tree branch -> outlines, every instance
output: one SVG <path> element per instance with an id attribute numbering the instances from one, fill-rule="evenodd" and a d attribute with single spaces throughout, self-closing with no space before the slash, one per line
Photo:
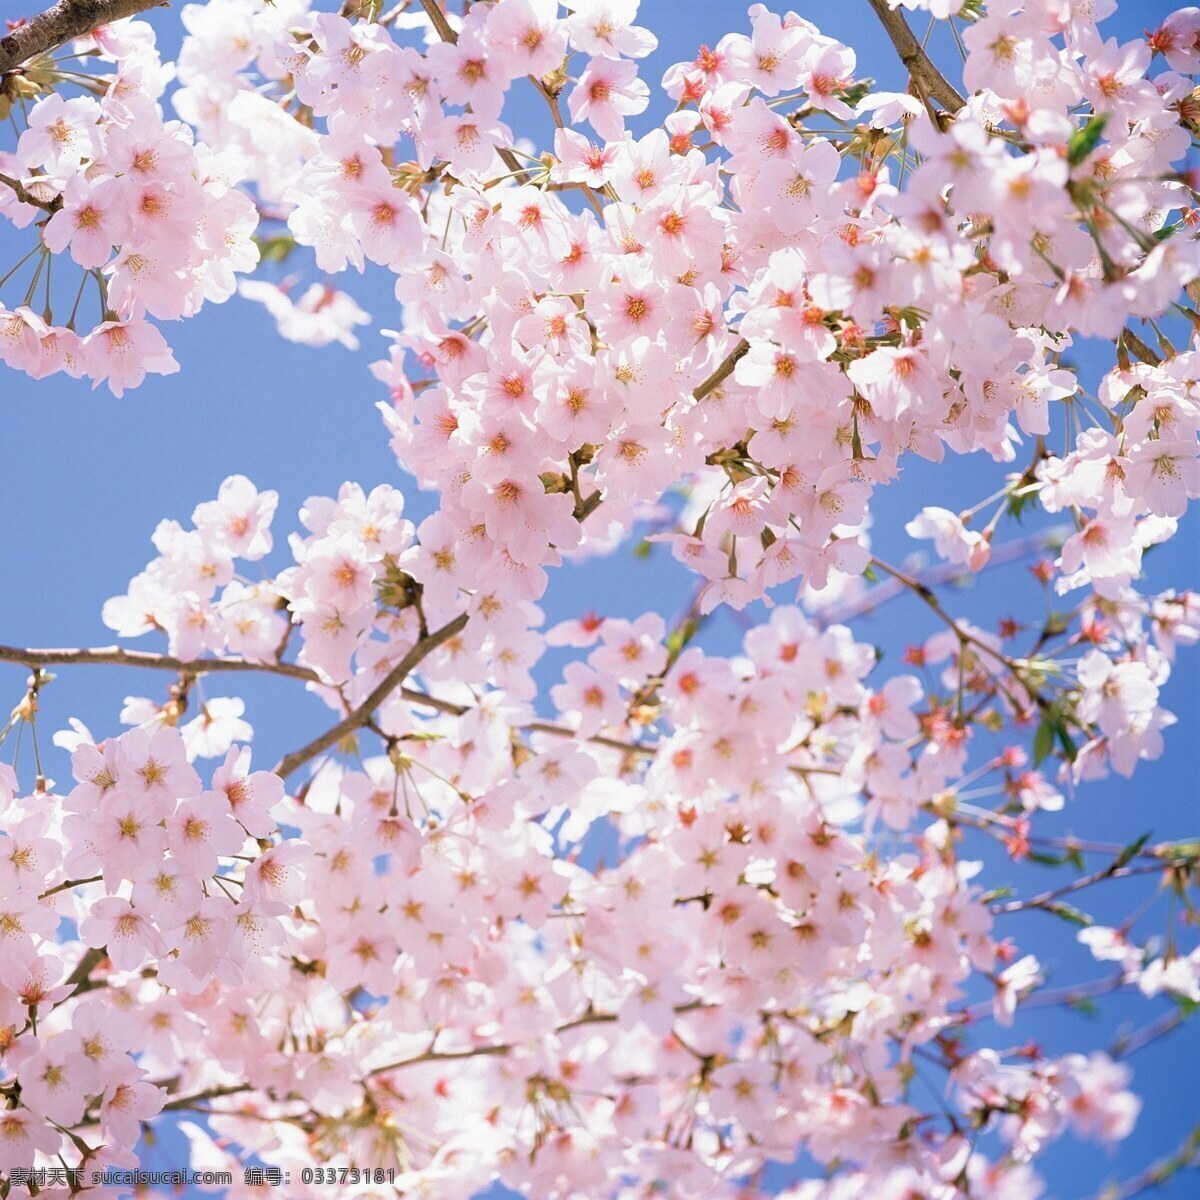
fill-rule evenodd
<path id="1" fill-rule="evenodd" d="M 318 683 L 325 683 L 314 669 L 289 662 L 257 662 L 236 657 L 222 658 L 184 659 L 151 652 L 127 650 L 121 647 L 69 648 L 57 649 L 23 648 L 0 645 L 0 662 L 10 662 L 34 668 L 58 665 L 99 665 L 106 664 L 170 671 L 195 676 L 211 673 L 261 672 Z M 443 699 L 415 688 L 402 686 L 396 689 L 407 702 L 449 715 L 461 717 L 471 711 L 472 706 Z M 629 753 L 652 756 L 656 747 L 595 735 L 586 741 Z M 546 721 L 536 720 L 519 727 L 532 732 L 540 732 L 570 738 L 577 737 L 576 730 Z M 444 630 L 431 636 L 440 637 Z M 360 725 L 366 724 L 367 713 Z"/>
<path id="2" fill-rule="evenodd" d="M 56 195 L 52 200 L 41 200 L 28 190 L 20 181 L 0 172 L 0 182 L 10 188 L 21 202 L 37 207 L 48 213 L 56 212 L 62 205 L 61 196 Z"/>
<path id="3" fill-rule="evenodd" d="M 421 1054 L 387 1064 L 368 1071 L 368 1078 L 428 1062 L 454 1061 L 483 1056 L 507 1055 L 520 1043 L 507 1043 L 490 1043 L 458 1050 L 436 1051 L 431 1047 Z M 589 1011 L 582 1015 L 559 1025 L 552 1030 L 555 1036 L 586 1026 L 617 1022 L 619 1014 Z M 683 1015 L 710 1007 L 708 1001 L 694 1000 L 673 1006 L 675 1015 Z"/>
<path id="4" fill-rule="evenodd" d="M 421 5 L 442 42 L 457 44 L 457 35 L 451 26 L 436 0 L 420 0 Z M 538 173 L 534 168 L 523 166 L 510 149 L 496 145 L 496 152 L 514 176 L 521 176 L 520 182 L 524 183 Z"/>
<path id="5" fill-rule="evenodd" d="M 30 59 L 74 38 L 87 34 L 95 29 L 121 19 L 133 16 L 154 7 L 167 6 L 167 0 L 59 0 L 56 4 L 0 39 L 0 74 L 12 71 Z"/>
<path id="6" fill-rule="evenodd" d="M 182 659 L 168 655 L 126 649 L 118 646 L 87 648 L 23 648 L 0 645 L 0 660 L 24 665 L 31 668 L 56 665 L 109 664 L 174 671 L 195 676 L 215 672 L 261 671 L 317 682 L 322 682 L 316 670 L 288 662 L 259 662 L 233 657 L 228 658 Z"/>
<path id="7" fill-rule="evenodd" d="M 888 0 L 868 0 L 909 74 L 927 94 L 941 103 L 952 115 L 965 107 L 966 101 L 935 66 L 910 29 L 903 14 L 888 4 Z"/>
<path id="8" fill-rule="evenodd" d="M 694 389 L 692 394 L 695 400 L 701 401 L 721 384 L 734 370 L 738 362 L 748 351 L 750 347 L 748 342 L 744 339 L 740 339 L 733 349 L 713 372 L 713 373 Z"/>
<path id="9" fill-rule="evenodd" d="M 352 711 L 348 716 L 303 747 L 281 759 L 274 769 L 274 773 L 284 779 L 313 758 L 363 726 L 388 696 L 400 686 L 417 665 L 435 649 L 458 634 L 466 625 L 468 617 L 464 612 L 440 629 L 417 642 L 397 665 L 366 698 L 359 707 Z"/>
<path id="10" fill-rule="evenodd" d="M 457 35 L 450 25 L 436 0 L 420 0 L 422 6 L 442 42 L 457 44 Z"/>
<path id="11" fill-rule="evenodd" d="M 976 573 L 961 565 L 949 562 L 938 563 L 913 576 L 916 581 L 930 587 L 940 586 L 1014 562 L 1051 547 L 1050 531 L 1044 531 L 1025 538 L 1003 543 L 993 548 L 986 564 Z M 890 601 L 907 593 L 907 586 L 894 578 L 889 578 L 842 602 L 816 612 L 812 618 L 820 629 L 863 616 L 874 616 L 879 608 Z"/>
<path id="12" fill-rule="evenodd" d="M 1152 1164 L 1139 1174 L 1123 1183 L 1110 1185 L 1095 1194 L 1091 1200 L 1128 1200 L 1144 1192 L 1161 1186 L 1181 1172 L 1200 1168 L 1200 1125 L 1196 1125 L 1179 1148 L 1173 1155 Z"/>
<path id="13" fill-rule="evenodd" d="M 254 1089 L 248 1084 L 239 1084 L 212 1088 L 192 1094 L 175 1098 L 166 1102 L 163 1107 L 163 1111 L 186 1109 L 201 1101 L 240 1094 Z M 163 1086 L 161 1082 L 156 1086 Z"/>

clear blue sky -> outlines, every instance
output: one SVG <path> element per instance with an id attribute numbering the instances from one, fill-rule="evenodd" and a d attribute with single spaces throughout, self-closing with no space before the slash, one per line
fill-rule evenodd
<path id="1" fill-rule="evenodd" d="M 169 379 L 154 377 L 121 400 L 63 377 L 35 383 L 0 367 L 0 495 L 7 517 L 0 538 L 6 569 L 0 595 L 0 642 L 25 645 L 95 645 L 114 640 L 99 618 L 103 600 L 120 591 L 151 555 L 150 533 L 164 515 L 186 522 L 196 502 L 213 497 L 223 477 L 238 472 L 281 494 L 275 542 L 282 544 L 306 495 L 334 493 L 344 480 L 405 487 L 414 518 L 431 510 L 434 498 L 420 493 L 395 465 L 374 405 L 384 395 L 366 365 L 386 352 L 384 340 L 367 328 L 361 351 L 315 350 L 283 343 L 262 307 L 235 300 L 165 330 L 183 370 Z M 1162 762 L 1144 765 L 1132 781 L 1111 780 L 1091 785 L 1044 829 L 1125 842 L 1151 828 L 1161 837 L 1200 834 L 1193 744 L 1200 706 L 1197 656 L 1183 653 L 1164 700 L 1179 716 Z M 1200 1114 L 1192 1076 L 1200 1057 L 1200 1030 L 1192 1028 L 1135 1056 L 1135 1086 L 1146 1102 L 1137 1132 L 1112 1156 L 1066 1139 L 1041 1161 L 1053 1196 L 1082 1200 L 1107 1179 L 1127 1176 L 1175 1147 Z M 691 582 L 660 552 L 643 561 L 625 553 L 555 575 L 544 603 L 550 622 L 588 608 L 616 616 L 656 608 L 669 616 L 687 604 Z M 926 502 L 965 507 L 995 489 L 1004 470 L 979 457 L 910 470 L 900 483 L 876 495 L 874 540 L 883 557 L 898 561 L 919 548 L 903 534 L 903 523 Z M 162 696 L 169 679 L 148 673 L 91 667 L 62 670 L 43 698 L 43 729 L 58 729 L 76 715 L 100 736 L 115 732 L 122 699 L 127 694 Z M 656 32 L 661 45 L 641 71 L 653 88 L 665 68 L 733 28 L 748 29 L 742 6 L 729 0 L 643 0 L 639 22 Z M 258 764 L 265 765 L 325 727 L 329 711 L 288 680 L 237 681 L 254 727 Z M 1031 1015 L 995 1044 L 1014 1044 L 1034 1037 L 1056 1052 L 1106 1046 L 1122 1023 L 1147 1019 L 1165 1008 L 1116 999 L 1098 1017 L 1046 1012 Z M 902 88 L 902 75 L 864 0 L 802 4 L 802 15 L 859 51 L 859 73 Z M 1059 984 L 1095 978 L 1104 973 L 1051 918 L 1033 914 L 1005 930 L 1038 950 Z M 956 609 L 984 624 L 1035 599 L 1020 565 L 990 571 L 971 592 L 952 596 Z M 884 668 L 896 663 L 904 644 L 936 631 L 923 609 L 900 600 L 857 630 L 885 651 Z M 1155 551 L 1147 562 L 1152 587 L 1196 585 L 1200 563 L 1193 517 L 1172 545 Z M 374 317 L 374 328 L 394 326 L 398 315 L 387 278 L 371 274 L 339 280 Z M 1136 36 L 1170 10 L 1158 0 L 1132 0 L 1105 28 L 1123 40 Z M 505 118 L 515 130 L 547 141 L 545 112 L 519 84 Z M 990 884 L 1014 883 L 1025 894 L 1058 881 L 1058 877 L 997 862 Z M 702 641 L 718 653 L 735 649 L 740 632 L 735 620 L 723 615 L 704 630 Z M 1093 898 L 1098 917 L 1119 920 L 1133 905 L 1117 885 Z M 0 665 L 0 706 L 19 700 L 25 672 Z M 153 19 L 168 53 L 178 39 L 178 9 L 157 11 Z M 1200 1177 L 1192 1174 L 1157 1194 L 1175 1200 L 1200 1195 Z M 12 236 L 0 232 L 0 277 L 14 260 Z M 26 1 L 0 0 L 0 19 L 30 11 Z M 70 775 L 61 756 L 49 771 L 65 782 Z M 632 124 L 645 132 L 659 105 Z M 552 683 L 560 661 L 551 657 L 543 681 Z M 955 53 L 947 35 L 939 49 L 948 63 Z M 214 678 L 209 695 L 235 690 Z M 134 645 L 161 650 L 153 638 Z M 285 565 L 277 550 L 268 565 Z"/>

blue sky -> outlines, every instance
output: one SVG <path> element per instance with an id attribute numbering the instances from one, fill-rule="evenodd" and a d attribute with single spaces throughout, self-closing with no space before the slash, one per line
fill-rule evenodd
<path id="1" fill-rule="evenodd" d="M 373 329 L 394 326 L 398 316 L 387 277 L 372 272 L 339 280 L 374 317 L 359 352 L 299 347 L 281 342 L 263 308 L 240 301 L 206 308 L 197 319 L 166 328 L 182 370 L 172 378 L 153 377 L 121 400 L 64 377 L 34 383 L 0 366 L 0 501 L 7 516 L 0 537 L 6 569 L 0 595 L 0 642 L 22 645 L 96 645 L 113 641 L 99 610 L 153 554 L 149 534 L 164 515 L 187 522 L 195 503 L 213 497 L 223 477 L 238 472 L 281 494 L 275 541 L 282 543 L 305 496 L 334 493 L 344 480 L 404 487 L 414 519 L 430 511 L 435 502 L 398 471 L 374 405 L 384 394 L 366 368 L 387 346 Z M 1127 781 L 1113 779 L 1089 786 L 1043 829 L 1124 842 L 1152 828 L 1157 838 L 1200 833 L 1191 737 L 1200 716 L 1200 679 L 1196 656 L 1183 653 L 1163 699 L 1180 720 L 1167 736 L 1167 756 Z M 1112 1156 L 1065 1139 L 1041 1161 L 1053 1196 L 1084 1200 L 1106 1179 L 1130 1176 L 1154 1158 L 1173 1150 L 1200 1115 L 1191 1075 L 1179 1064 L 1200 1062 L 1200 1032 L 1194 1027 L 1135 1056 L 1135 1086 L 1146 1102 L 1137 1132 Z M 629 616 L 654 607 L 669 616 L 687 605 L 692 583 L 660 550 L 645 560 L 623 553 L 554 575 L 544 605 L 550 622 L 586 609 Z M 883 557 L 897 562 L 920 549 L 903 534 L 903 524 L 926 502 L 965 508 L 1000 484 L 1005 468 L 977 457 L 915 468 L 875 498 L 873 539 Z M 77 715 L 100 736 L 114 732 L 123 696 L 163 696 L 168 677 L 112 668 L 63 668 L 42 697 L 46 733 Z M 732 29 L 749 29 L 741 5 L 724 0 L 643 0 L 639 21 L 655 32 L 661 44 L 641 72 L 653 88 L 666 67 Z M 327 725 L 329 711 L 287 679 L 238 681 L 256 731 L 256 759 L 265 766 Z M 1057 1052 L 1107 1046 L 1123 1022 L 1141 1022 L 1166 1008 L 1117 998 L 1095 1018 L 1041 1010 L 993 1044 L 1012 1045 L 1033 1038 Z M 859 73 L 902 88 L 901 70 L 863 0 L 802 4 L 801 14 L 859 51 Z M 1035 913 L 1012 921 L 1005 931 L 1040 953 L 1058 984 L 1095 978 L 1105 973 L 1074 945 L 1073 930 Z M 1039 602 L 1022 565 L 995 568 L 949 603 L 981 624 Z M 905 644 L 936 632 L 935 620 L 914 601 L 898 600 L 856 630 L 884 650 L 883 670 L 896 664 Z M 1173 543 L 1148 557 L 1152 587 L 1195 585 L 1200 561 L 1194 516 Z M 546 112 L 519 84 L 504 118 L 516 130 L 548 144 Z M 1110 36 L 1133 38 L 1170 10 L 1158 0 L 1136 0 L 1105 25 Z M 1013 883 L 1025 895 L 1061 880 L 1043 869 L 1015 868 L 992 857 L 991 885 Z M 1092 897 L 1098 917 L 1118 920 L 1134 906 L 1133 885 L 1113 884 Z M 701 641 L 716 652 L 734 651 L 741 631 L 735 619 L 722 614 L 704 629 Z M 23 689 L 24 671 L 0 664 L 0 705 L 16 703 Z M 166 50 L 177 44 L 178 9 L 154 14 Z M 1181 1200 L 1200 1192 L 1195 1176 L 1177 1181 L 1158 1195 Z M 15 260 L 16 240 L 0 232 L 0 277 Z M 933 44 L 943 63 L 954 63 L 954 45 L 941 29 Z M 0 19 L 27 11 L 27 4 L 0 0 Z M 663 107 L 654 105 L 632 128 L 643 133 Z M 49 772 L 67 782 L 66 763 L 58 757 Z M 218 678 L 209 682 L 209 695 L 234 690 Z M 1146 920 L 1149 928 L 1165 913 L 1162 900 Z M 1085 350 L 1080 361 L 1095 372 L 1098 360 Z M 153 639 L 140 639 L 138 647 L 162 649 Z M 277 549 L 267 566 L 285 565 Z M 552 683 L 558 658 L 542 680 Z M 289 273 L 307 265 L 293 258 Z M 1021 535 L 1010 526 L 999 537 Z"/>

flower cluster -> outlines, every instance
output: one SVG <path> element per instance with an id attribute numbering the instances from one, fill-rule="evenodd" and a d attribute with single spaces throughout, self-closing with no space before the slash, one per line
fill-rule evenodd
<path id="1" fill-rule="evenodd" d="M 273 773 L 249 771 L 249 753 L 232 750 L 205 792 L 177 731 L 161 719 L 96 746 L 82 734 L 71 740 L 76 787 L 64 797 L 9 798 L 4 860 L 17 875 L 5 906 L 7 1018 L 21 1106 L 6 1114 L 29 1141 L 6 1143 L 10 1167 L 59 1146 L 51 1121 L 88 1132 L 98 1115 L 107 1161 L 127 1163 L 130 1140 L 116 1136 L 156 1112 L 169 1079 L 185 1094 L 256 1089 L 260 1116 L 288 1121 L 319 1113 L 323 1139 L 468 1194 L 497 1172 L 511 1186 L 560 1196 L 559 1174 L 618 1160 L 641 1142 L 634 1175 L 650 1188 L 673 1176 L 685 1145 L 712 1145 L 694 1164 L 710 1181 L 802 1142 L 820 1162 L 844 1158 L 850 1138 L 860 1154 L 903 1153 L 913 1170 L 938 1178 L 945 1168 L 920 1140 L 895 1140 L 914 1112 L 904 1093 L 904 1061 L 942 1034 L 970 973 L 993 965 L 992 919 L 976 888 L 934 835 L 900 858 L 882 859 L 849 827 L 858 792 L 937 791 L 957 763 L 930 743 L 909 771 L 903 748 L 918 728 L 920 687 L 903 675 L 876 693 L 864 684 L 874 656 L 841 626 L 820 631 L 795 609 L 782 608 L 749 636 L 739 662 L 687 649 L 668 666 L 660 625 L 607 620 L 551 629 L 550 642 L 593 648 L 555 696 L 568 724 L 531 723 L 485 700 L 468 720 L 435 699 L 360 770 L 322 770 L 296 802 Z M 1120 1137 L 1079 1063 L 1029 1070 L 981 1062 L 958 1070 L 967 1106 L 1044 1089 L 1088 1132 Z M 628 725 L 623 709 L 656 681 L 663 739 L 625 744 L 589 734 Z M 625 848 L 618 866 L 588 870 L 559 853 L 611 819 Z M 63 963 L 47 952 L 63 915 L 78 922 L 80 964 L 62 986 Z M 498 1090 L 522 1095 L 478 1142 L 481 1109 Z M 264 1160 L 292 1169 L 309 1160 L 295 1143 L 259 1147 Z M 242 1122 L 215 1116 L 213 1130 L 241 1142 Z M 1004 1135 L 1030 1143 L 1036 1123 L 1029 1114 Z M 318 1030 L 300 1042 L 279 1034 L 299 1021 Z M 20 1015 L 35 1004 L 51 1006 L 33 1031 Z M 99 1036 L 120 1011 L 121 1045 Z M 1091 1097 L 1093 1125 L 1071 1103 L 1070 1096 Z M 632 757 L 647 760 L 633 773 L 613 766 Z M 596 717 L 597 692 L 617 706 Z M 90 994 L 103 961 L 108 987 Z M 126 1126 L 111 1126 L 111 1108 L 128 1113 Z M 655 1062 L 653 1081 L 633 1065 Z"/>
<path id="2" fill-rule="evenodd" d="M 128 1003 L 145 986 L 142 968 L 152 962 L 156 989 L 163 994 L 197 996 L 216 978 L 239 987 L 264 982 L 262 954 L 286 937 L 280 918 L 286 913 L 284 877 L 295 848 L 250 857 L 237 896 L 210 886 L 247 845 L 276 828 L 271 812 L 284 796 L 281 780 L 265 772 L 249 772 L 249 753 L 232 749 L 207 790 L 187 760 L 179 731 L 163 726 L 135 729 L 96 747 L 82 733 L 68 737 L 77 786 L 64 796 L 19 795 L 10 767 L 0 777 L 2 890 L 0 894 L 0 1033 L 7 1079 L 0 1087 L 8 1104 L 0 1117 L 0 1169 L 31 1168 L 37 1152 L 54 1158 L 70 1146 L 89 1170 L 134 1166 L 143 1123 L 162 1110 L 167 1090 L 153 1080 L 167 1029 L 145 1008 Z M 100 985 L 91 975 L 104 962 L 110 985 L 126 979 L 124 987 Z M 97 1130 L 92 1147 L 70 1132 L 76 1126 Z M 64 920 L 76 926 L 78 940 L 55 937 Z"/>
<path id="3" fill-rule="evenodd" d="M 388 1168 L 401 1195 L 468 1198 L 496 1183 L 545 1200 L 764 1197 L 769 1164 L 818 1163 L 793 1200 L 1038 1200 L 1036 1161 L 1052 1138 L 1123 1139 L 1140 1111 L 1122 1055 L 991 1043 L 1047 990 L 1047 969 L 1002 929 L 1004 916 L 1034 908 L 1069 921 L 1112 977 L 1064 993 L 1068 1004 L 1120 987 L 1197 1004 L 1200 949 L 1104 923 L 1063 900 L 1099 883 L 1153 875 L 1190 910 L 1200 867 L 1196 843 L 1088 844 L 1042 832 L 1085 782 L 1159 756 L 1173 716 L 1160 701 L 1179 648 L 1200 641 L 1200 598 L 1143 583 L 1144 552 L 1176 535 L 1200 485 L 1200 243 L 1188 157 L 1197 143 L 1200 16 L 1186 9 L 1129 45 L 1102 38 L 1109 3 L 902 4 L 963 25 L 963 98 L 889 4 L 872 1 L 910 74 L 907 91 L 881 91 L 846 47 L 800 16 L 751 6 L 748 23 L 663 74 L 670 112 L 652 127 L 641 63 L 658 45 L 629 0 L 480 0 L 459 16 L 436 4 L 315 8 L 306 0 L 214 0 L 185 6 L 178 63 L 162 64 L 145 23 L 118 21 L 76 44 L 115 72 L 84 76 L 45 53 L 0 76 L 0 101 L 25 121 L 0 163 L 0 215 L 37 238 L 25 301 L 0 311 L 0 358 L 36 378 L 61 369 L 122 390 L 177 367 L 156 325 L 235 294 L 264 305 L 286 340 L 354 348 L 367 316 L 340 275 L 371 270 L 387 279 L 398 304 L 387 357 L 372 366 L 395 459 L 437 502 L 415 525 L 396 486 L 355 484 L 305 501 L 282 563 L 271 529 L 279 496 L 233 474 L 182 523 L 159 523 L 154 558 L 102 612 L 121 639 L 164 634 L 167 652 L 0 650 L 33 672 L 1 738 L 36 723 L 49 665 L 109 662 L 175 673 L 165 700 L 128 696 L 120 737 L 60 733 L 77 785 L 66 795 L 0 768 L 0 1171 L 48 1163 L 131 1165 L 143 1122 L 178 1109 L 196 1162 L 234 1168 L 249 1155 L 298 1179 L 313 1166 Z M 690 571 L 695 593 L 680 619 L 591 615 L 547 625 L 543 599 L 563 561 L 611 553 L 629 538 Z M 890 565 L 871 542 L 878 493 L 911 465 L 965 454 L 999 463 L 999 488 L 965 511 L 929 503 L 905 525 L 941 562 Z M 200 678 L 220 672 L 301 680 L 336 716 L 323 733 L 251 773 L 243 699 L 203 696 Z M 1046 611 L 983 626 L 947 611 L 935 587 L 1030 553 Z M 967 836 L 1025 861 L 1077 865 L 1077 879 L 1026 899 L 988 885 Z M 930 619 L 893 671 L 848 623 L 899 595 Z M 102 319 L 89 333 L 53 321 L 50 263 L 61 258 L 96 281 Z M 554 143 L 539 153 L 503 120 L 518 87 L 549 110 Z M 745 612 L 739 653 L 719 656 L 700 634 L 719 607 Z M 1029 509 L 1064 523 L 1021 544 L 1001 536 Z M 1073 354 L 1110 342 L 1094 391 Z M 236 280 L 258 264 L 322 274 Z M 205 791 L 193 761 L 224 759 Z"/>
<path id="4" fill-rule="evenodd" d="M 155 630 L 166 632 L 171 654 L 191 659 L 206 651 L 229 651 L 255 662 L 272 659 L 288 631 L 287 622 L 278 614 L 279 592 L 268 586 L 246 584 L 234 578 L 236 560 L 259 561 L 272 547 L 271 523 L 279 497 L 273 490 L 260 493 L 244 476 L 232 476 L 223 482 L 216 500 L 200 504 L 193 513 L 194 528 L 186 531 L 177 521 L 163 520 L 152 538 L 159 555 L 130 583 L 128 593 L 107 601 L 103 613 L 104 621 L 122 637 L 134 637 Z"/>
<path id="5" fill-rule="evenodd" d="M 0 213 L 21 229 L 37 222 L 37 266 L 23 305 L 0 309 L 0 359 L 37 379 L 59 371 L 107 384 L 116 396 L 141 383 L 147 372 L 169 374 L 179 370 L 165 339 L 148 317 L 166 321 L 193 316 L 206 301 L 222 302 L 236 292 L 236 273 L 252 271 L 259 259 L 252 235 L 258 221 L 254 203 L 239 187 L 235 160 L 195 141 L 192 130 L 180 121 L 165 121 L 158 102 L 168 78 L 148 26 L 134 22 L 99 39 L 95 51 L 115 65 L 115 73 L 90 95 L 67 99 L 53 90 L 30 107 L 26 127 L 12 152 L 0 152 L 0 166 L 13 185 L 0 187 Z M 66 256 L 82 271 L 75 303 L 65 324 L 54 322 L 48 255 Z M 77 333 L 81 297 L 90 276 L 100 292 L 100 320 Z M 45 305 L 40 314 L 32 308 L 41 278 L 45 280 Z"/>

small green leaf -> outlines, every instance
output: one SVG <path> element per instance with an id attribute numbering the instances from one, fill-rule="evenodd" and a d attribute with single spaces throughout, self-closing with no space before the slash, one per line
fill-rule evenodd
<path id="1" fill-rule="evenodd" d="M 1069 762 L 1073 762 L 1077 759 L 1078 750 L 1064 722 L 1059 721 L 1055 727 L 1055 731 L 1064 753 Z"/>
<path id="2" fill-rule="evenodd" d="M 1073 133 L 1067 144 L 1067 159 L 1071 167 L 1078 166 L 1097 146 L 1108 120 L 1108 114 L 1099 114 L 1089 119 L 1083 127 Z"/>
<path id="3" fill-rule="evenodd" d="M 1053 610 L 1047 617 L 1042 635 L 1047 638 L 1061 636 L 1069 628 L 1070 620 L 1069 614 Z"/>
<path id="4" fill-rule="evenodd" d="M 1039 725 L 1034 737 L 1033 748 L 1034 765 L 1037 766 L 1047 758 L 1053 749 L 1055 736 L 1055 723 L 1048 719 L 1043 719 Z"/>
<path id="5" fill-rule="evenodd" d="M 1067 859 L 1054 855 L 1030 850 L 1026 856 L 1028 859 L 1041 865 L 1050 866 L 1063 866 Z"/>
<path id="6" fill-rule="evenodd" d="M 289 233 L 264 237 L 255 237 L 254 240 L 259 249 L 260 258 L 261 262 L 284 262 L 296 246 L 296 241 Z"/>
<path id="7" fill-rule="evenodd" d="M 1016 890 L 1010 886 L 1003 886 L 992 889 L 979 897 L 980 903 L 990 903 L 996 900 L 1002 899 L 1013 896 Z"/>
<path id="8" fill-rule="evenodd" d="M 1112 870 L 1117 870 L 1125 866 L 1137 856 L 1150 839 L 1151 833 L 1147 832 L 1123 849 L 1113 863 Z"/>
<path id="9" fill-rule="evenodd" d="M 1073 924 L 1086 928 L 1093 924 L 1092 918 L 1087 914 L 1068 904 L 1057 902 L 1051 902 L 1043 906 L 1047 911 Z"/>

